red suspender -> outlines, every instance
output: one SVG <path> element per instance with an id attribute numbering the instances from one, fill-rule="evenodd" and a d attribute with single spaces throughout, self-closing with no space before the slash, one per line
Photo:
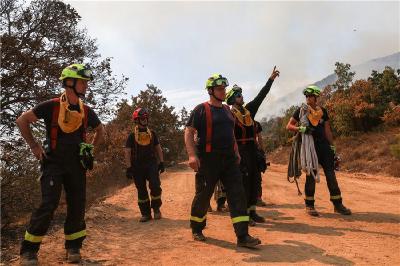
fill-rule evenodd
<path id="1" fill-rule="evenodd" d="M 51 125 L 50 138 L 51 149 L 53 150 L 56 148 L 56 144 L 58 132 L 58 119 L 60 107 L 59 100 L 59 98 L 54 98 L 52 99 L 54 103 L 52 117 Z"/>
<path id="2" fill-rule="evenodd" d="M 206 101 L 203 105 L 205 109 L 206 119 L 206 152 L 211 152 L 212 148 L 212 118 L 211 109 L 208 103 Z"/>

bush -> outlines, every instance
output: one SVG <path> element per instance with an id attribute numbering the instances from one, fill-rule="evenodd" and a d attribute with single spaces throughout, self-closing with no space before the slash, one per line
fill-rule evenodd
<path id="1" fill-rule="evenodd" d="M 397 135 L 396 140 L 397 138 L 397 143 L 390 145 L 390 150 L 392 155 L 398 159 L 400 159 L 400 135 Z"/>

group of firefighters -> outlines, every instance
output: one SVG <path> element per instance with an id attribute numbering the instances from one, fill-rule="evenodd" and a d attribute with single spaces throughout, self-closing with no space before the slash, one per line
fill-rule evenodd
<path id="1" fill-rule="evenodd" d="M 236 84 L 227 92 L 228 80 L 220 74 L 215 74 L 207 79 L 205 88 L 209 96 L 209 100 L 196 106 L 189 117 L 184 134 L 184 138 L 190 166 L 195 172 L 195 194 L 191 205 L 190 224 L 194 241 L 206 241 L 203 231 L 206 225 L 207 213 L 210 209 L 210 199 L 215 191 L 219 211 L 229 211 L 239 247 L 253 248 L 261 243 L 259 239 L 251 236 L 247 227 L 266 222 L 256 211 L 256 205 L 266 205 L 261 199 L 261 174 L 266 168 L 265 155 L 261 138 L 261 125 L 253 119 L 279 73 L 275 66 L 269 79 L 253 100 L 244 105 L 243 89 Z M 41 205 L 33 213 L 21 245 L 20 253 L 22 265 L 37 265 L 38 261 L 37 255 L 41 242 L 47 231 L 59 201 L 63 186 L 65 191 L 67 207 L 67 214 L 64 226 L 66 258 L 69 263 L 78 263 L 81 259 L 80 249 L 86 236 L 85 213 L 86 189 L 86 171 L 93 168 L 94 150 L 104 139 L 104 128 L 95 112 L 82 101 L 88 86 L 88 81 L 93 79 L 92 70 L 85 64 L 73 64 L 63 69 L 60 77 L 64 90 L 60 97 L 48 100 L 23 113 L 16 121 L 18 128 L 35 156 L 40 161 L 42 174 L 40 179 L 42 198 Z M 125 145 L 126 178 L 133 179 L 138 195 L 138 203 L 141 214 L 140 222 L 146 222 L 152 219 L 161 219 L 162 193 L 160 175 L 165 169 L 162 149 L 156 133 L 148 127 L 149 115 L 146 107 L 135 109 L 132 116 L 134 123 Z M 295 112 L 287 125 L 287 129 L 312 138 L 319 164 L 323 167 L 335 212 L 345 215 L 352 214 L 343 204 L 334 169 L 335 148 L 326 109 L 316 104 L 321 89 L 313 85 L 306 88 L 303 92 L 306 98 L 306 112 L 301 107 Z M 318 212 L 314 209 L 315 169 L 307 172 L 305 187 L 305 200 L 306 210 L 309 215 L 318 216 Z M 33 136 L 29 125 L 42 118 L 46 126 L 46 140 L 42 146 Z M 86 142 L 86 133 L 89 129 L 95 132 L 91 143 Z M 311 123 L 302 123 L 303 118 Z M 150 191 L 150 197 L 147 188 L 147 181 Z"/>

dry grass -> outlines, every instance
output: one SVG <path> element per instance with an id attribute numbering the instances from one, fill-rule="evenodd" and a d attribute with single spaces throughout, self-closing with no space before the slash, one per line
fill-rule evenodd
<path id="1" fill-rule="evenodd" d="M 361 172 L 373 174 L 382 174 L 396 177 L 400 177 L 400 160 L 393 156 L 390 151 L 390 145 L 396 144 L 396 140 L 395 136 L 400 133 L 400 128 L 395 128 L 382 132 L 375 132 L 363 134 L 357 136 L 336 138 L 335 142 L 339 153 L 342 159 L 341 167 L 343 171 L 357 172 Z M 288 163 L 290 148 L 288 145 L 277 149 L 268 155 L 268 159 L 273 163 L 286 164 Z"/>

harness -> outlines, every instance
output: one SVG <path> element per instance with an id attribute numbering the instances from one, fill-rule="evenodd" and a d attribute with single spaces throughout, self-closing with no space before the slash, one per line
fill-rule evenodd
<path id="1" fill-rule="evenodd" d="M 50 144 L 51 150 L 55 150 L 57 144 L 58 128 L 59 130 L 58 120 L 60 109 L 60 98 L 53 98 L 52 100 L 54 103 L 52 116 L 50 134 Z M 86 132 L 88 121 L 88 115 L 89 107 L 85 104 L 83 105 L 84 109 L 83 125 L 82 134 L 82 138 L 83 142 L 86 142 Z"/>
<path id="2" fill-rule="evenodd" d="M 212 114 L 210 105 L 208 102 L 204 102 L 203 105 L 205 109 L 206 121 L 206 151 L 207 153 L 212 151 L 212 129 L 213 131 L 212 123 Z M 228 106 L 223 104 L 223 107 L 227 112 L 232 119 L 233 119 L 229 108 Z"/>
<path id="3" fill-rule="evenodd" d="M 132 162 L 133 162 L 137 161 L 138 155 L 138 145 L 140 145 L 137 140 L 136 139 L 135 133 L 134 131 L 133 136 L 134 147 L 135 148 L 131 149 L 131 158 Z M 150 132 L 150 143 L 146 145 L 141 145 L 142 146 L 146 146 L 150 145 L 150 147 L 153 151 L 154 149 L 154 137 L 150 130 L 148 128 L 147 131 Z M 136 126 L 135 129 L 136 131 Z"/>
<path id="4" fill-rule="evenodd" d="M 241 136 L 235 139 L 240 144 L 245 144 L 250 141 L 252 141 L 256 142 L 256 132 L 257 132 L 256 128 L 256 124 L 252 118 L 250 113 L 245 107 L 245 114 L 243 115 L 239 110 L 234 107 L 232 107 L 231 111 L 232 113 L 235 117 L 235 126 L 237 125 L 241 130 Z M 247 137 L 247 132 L 246 127 L 250 127 L 250 125 L 253 129 L 253 137 Z"/>

